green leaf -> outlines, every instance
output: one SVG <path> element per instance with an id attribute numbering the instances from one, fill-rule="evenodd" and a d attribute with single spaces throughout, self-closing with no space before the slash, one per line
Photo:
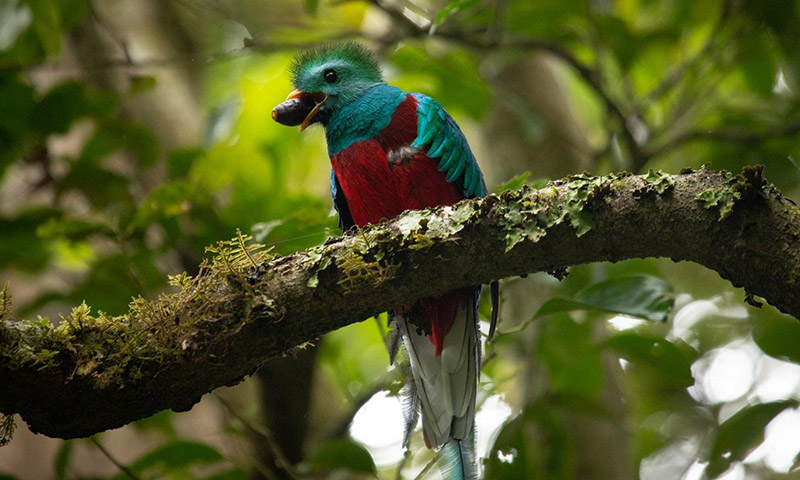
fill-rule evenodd
<path id="1" fill-rule="evenodd" d="M 60 52 L 61 30 L 60 12 L 57 6 L 57 0 L 27 0 L 27 4 L 30 6 L 33 13 L 33 19 L 32 28 L 38 37 L 45 52 L 49 56 L 55 56 Z"/>
<path id="2" fill-rule="evenodd" d="M 147 75 L 136 75 L 131 78 L 131 83 L 129 91 L 130 94 L 137 94 L 155 88 L 157 82 L 155 77 Z"/>
<path id="3" fill-rule="evenodd" d="M 319 0 L 305 0 L 304 2 L 306 11 L 312 16 L 316 16 L 318 12 L 319 6 Z"/>
<path id="4" fill-rule="evenodd" d="M 598 352 L 591 340 L 591 322 L 577 323 L 566 314 L 562 313 L 547 319 L 543 326 L 538 345 L 538 354 L 549 375 L 552 387 L 555 392 L 591 398 L 597 395 L 603 384 L 603 376 L 602 365 Z"/>
<path id="5" fill-rule="evenodd" d="M 36 271 L 46 267 L 49 263 L 52 254 L 49 242 L 37 236 L 36 231 L 38 226 L 58 214 L 54 209 L 32 209 L 21 213 L 17 217 L 6 218 L 0 217 L 0 232 L 2 232 L 0 244 L 0 269 L 12 266 L 27 271 Z"/>
<path id="6" fill-rule="evenodd" d="M 71 456 L 74 445 L 74 440 L 65 440 L 61 445 L 55 456 L 54 465 L 54 472 L 58 480 L 62 480 L 67 478 L 68 469 Z"/>
<path id="7" fill-rule="evenodd" d="M 102 223 L 71 218 L 52 218 L 47 221 L 39 225 L 36 231 L 37 236 L 50 239 L 58 237 L 64 237 L 74 241 L 84 239 L 89 236 L 98 233 L 102 233 L 110 235 L 114 232 L 106 225 Z"/>
<path id="8" fill-rule="evenodd" d="M 573 478 L 574 462 L 575 453 L 566 430 L 552 410 L 535 403 L 526 408 L 521 414 L 503 426 L 485 462 L 485 479 L 560 479 Z"/>
<path id="9" fill-rule="evenodd" d="M 239 468 L 232 468 L 234 469 L 225 470 L 223 471 L 204 478 L 207 480 L 248 480 L 253 477 L 245 471 Z"/>
<path id="10" fill-rule="evenodd" d="M 225 459 L 216 449 L 208 445 L 196 442 L 179 440 L 165 445 L 145 454 L 128 467 L 132 472 L 139 473 L 152 470 L 164 473 L 170 472 L 174 473 L 185 472 L 189 467 L 195 465 L 216 463 Z M 125 480 L 129 477 L 123 472 L 114 477 L 114 480 Z"/>
<path id="11" fill-rule="evenodd" d="M 344 469 L 357 473 L 376 474 L 377 470 L 373 460 L 368 451 L 360 445 L 350 440 L 334 440 L 323 445 L 316 451 L 310 460 L 311 471 L 318 472 L 332 471 L 339 469 Z"/>
<path id="12" fill-rule="evenodd" d="M 75 120 L 88 116 L 100 116 L 110 113 L 116 102 L 111 95 L 91 92 L 83 85 L 75 81 L 66 81 L 51 89 L 37 104 L 32 116 L 32 128 L 44 135 L 52 133 L 66 133 Z"/>
<path id="13" fill-rule="evenodd" d="M 534 317 L 538 318 L 555 313 L 579 310 L 595 310 L 632 316 L 658 322 L 666 321 L 669 312 L 674 302 L 670 293 L 672 289 L 668 283 L 656 277 L 641 275 L 615 278 L 598 283 L 577 293 L 573 300 L 565 299 L 551 299 L 539 308 Z"/>
<path id="14" fill-rule="evenodd" d="M 747 454 L 761 444 L 764 438 L 764 429 L 777 415 L 788 408 L 792 408 L 798 405 L 797 400 L 784 400 L 775 402 L 759 404 L 743 408 L 718 427 L 706 471 L 708 478 L 715 478 L 728 469 L 732 462 L 743 460 Z"/>
<path id="15" fill-rule="evenodd" d="M 3 112 L 0 116 L 0 149 L 4 148 L 11 141 L 25 133 L 34 108 L 34 91 L 32 87 L 24 82 L 15 75 L 0 75 L 0 112 Z"/>
<path id="16" fill-rule="evenodd" d="M 89 6 L 90 0 L 57 0 L 62 27 L 66 30 L 76 25 L 85 17 L 89 10 Z"/>
<path id="17" fill-rule="evenodd" d="M 530 171 L 526 171 L 518 175 L 517 175 L 506 182 L 497 186 L 494 190 L 494 193 L 500 193 L 507 190 L 515 190 L 521 188 L 525 184 L 527 180 L 530 175 Z"/>
<path id="18" fill-rule="evenodd" d="M 177 149 L 170 152 L 167 158 L 167 165 L 169 173 L 171 177 L 187 177 L 194 162 L 203 155 L 204 151 L 198 148 L 188 148 L 184 149 Z"/>
<path id="19" fill-rule="evenodd" d="M 676 344 L 660 337 L 632 332 L 626 332 L 612 337 L 602 342 L 599 346 L 604 349 L 612 350 L 623 358 L 636 365 L 650 368 L 658 372 L 659 379 L 671 383 L 680 388 L 689 387 L 695 383 L 691 371 L 691 366 L 698 354 L 690 347 L 682 344 L 680 347 Z"/>
<path id="20" fill-rule="evenodd" d="M 121 149 L 125 149 L 136 156 L 142 166 L 149 166 L 155 163 L 159 151 L 158 143 L 152 132 L 143 126 L 129 122 L 118 120 L 110 120 L 104 122 L 100 125 L 92 138 L 85 144 L 80 160 L 86 162 L 95 162 Z"/>
<path id="21" fill-rule="evenodd" d="M 739 71 L 743 77 L 746 84 L 751 90 L 765 97 L 769 97 L 773 95 L 773 87 L 778 69 L 778 65 L 775 53 L 776 49 L 775 46 L 766 41 L 763 34 L 754 34 L 747 35 L 747 40 L 742 42 L 742 58 L 737 66 Z"/>
<path id="22" fill-rule="evenodd" d="M 797 319 L 775 315 L 775 316 L 764 320 L 761 324 L 757 325 L 754 331 L 753 336 L 755 342 L 764 353 L 778 359 L 800 364 L 800 323 Z"/>
<path id="23" fill-rule="evenodd" d="M 132 225 L 136 227 L 144 227 L 153 222 L 163 219 L 189 213 L 192 207 L 192 200 L 194 196 L 194 186 L 188 182 L 179 180 L 172 182 L 161 184 L 148 194 L 142 201 L 136 212 Z"/>
<path id="24" fill-rule="evenodd" d="M 176 435 L 176 431 L 173 424 L 174 412 L 170 410 L 164 410 L 151 416 L 137 421 L 131 424 L 136 429 L 142 432 L 153 431 L 158 431 L 164 434 L 169 438 L 174 438 Z"/>
<path id="25" fill-rule="evenodd" d="M 6 50 L 10 48 L 14 45 L 18 38 L 29 26 L 32 20 L 32 13 L 29 6 L 13 1 L 7 1 L 0 3 L 0 51 Z"/>
<path id="26" fill-rule="evenodd" d="M 477 4 L 478 0 L 451 0 L 445 7 L 438 11 L 434 21 L 434 26 L 441 26 L 448 17 L 456 12 L 470 7 Z"/>
<path id="27" fill-rule="evenodd" d="M 128 189 L 129 179 L 123 175 L 84 161 L 79 161 L 73 165 L 69 172 L 56 182 L 56 192 L 61 193 L 71 190 L 78 191 L 88 199 L 96 209 L 107 207 L 112 203 L 119 202 L 128 205 L 131 200 L 130 193 Z"/>

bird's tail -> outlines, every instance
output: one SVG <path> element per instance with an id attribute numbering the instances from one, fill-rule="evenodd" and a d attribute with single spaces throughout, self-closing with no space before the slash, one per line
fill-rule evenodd
<path id="1" fill-rule="evenodd" d="M 462 440 L 451 439 L 441 448 L 438 459 L 439 467 L 444 478 L 450 480 L 478 480 L 478 474 L 477 463 L 475 453 L 474 430 L 468 437 Z"/>
<path id="2" fill-rule="evenodd" d="M 440 463 L 443 474 L 448 480 L 477 479 L 477 467 L 474 452 L 474 424 L 476 393 L 480 362 L 480 345 L 477 306 L 479 287 L 470 287 L 451 292 L 438 299 L 426 299 L 421 303 L 423 312 L 411 310 L 394 316 L 399 331 L 402 335 L 410 361 L 413 382 L 407 382 L 405 399 L 407 427 L 405 441 L 409 438 L 417 419 L 414 414 L 417 408 L 421 409 L 424 437 L 429 448 L 440 450 Z"/>

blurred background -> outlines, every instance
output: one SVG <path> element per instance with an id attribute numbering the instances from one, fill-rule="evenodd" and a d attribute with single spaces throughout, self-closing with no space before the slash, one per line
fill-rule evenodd
<path id="1" fill-rule="evenodd" d="M 272 122 L 270 112 L 290 91 L 287 68 L 295 52 L 325 41 L 356 38 L 377 51 L 389 83 L 435 97 L 461 124 L 494 192 L 581 172 L 678 170 L 706 166 L 738 172 L 742 165 L 764 163 L 766 177 L 791 199 L 800 200 L 800 0 L 369 0 L 0 0 L 0 278 L 13 298 L 17 319 L 58 318 L 84 300 L 95 310 L 121 315 L 135 295 L 151 299 L 167 289 L 167 275 L 196 272 L 206 246 L 233 236 L 237 228 L 283 254 L 310 247 L 338 234 L 329 196 L 329 166 L 321 127 L 302 133 Z M 478 447 L 487 479 L 800 479 L 800 324 L 699 266 L 659 258 L 575 266 L 562 281 L 543 273 L 502 281 L 500 335 L 486 348 L 478 398 Z M 418 430 L 405 453 L 401 447 L 400 374 L 390 367 L 384 345 L 385 317 L 337 330 L 291 358 L 275 362 L 234 388 L 219 388 L 186 413 L 163 412 L 134 424 L 87 439 L 63 441 L 32 434 L 20 420 L 11 444 L 0 448 L 0 479 L 198 478 L 217 479 L 436 479 L 439 474 Z M 572 311 L 567 310 L 551 299 L 572 299 Z"/>

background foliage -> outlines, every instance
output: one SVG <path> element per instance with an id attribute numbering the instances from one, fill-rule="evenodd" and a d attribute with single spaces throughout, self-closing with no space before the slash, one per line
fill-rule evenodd
<path id="1" fill-rule="evenodd" d="M 685 166 L 738 170 L 743 164 L 765 163 L 767 177 L 793 199 L 800 179 L 800 2 L 783 0 L 600 0 L 567 2 L 552 0 L 295 1 L 171 0 L 3 0 L 0 9 L 0 276 L 9 282 L 18 317 L 51 319 L 84 300 L 95 309 L 121 314 L 133 296 L 151 297 L 166 289 L 167 274 L 194 273 L 206 246 L 233 235 L 237 227 L 283 254 L 309 247 L 336 233 L 327 189 L 328 169 L 321 129 L 302 133 L 272 123 L 269 111 L 291 90 L 286 70 L 293 52 L 320 41 L 358 37 L 382 54 L 384 71 L 394 85 L 435 96 L 463 125 L 490 183 L 504 189 L 585 170 L 600 174 L 615 170 L 676 172 Z M 486 478 L 687 478 L 788 478 L 796 474 L 800 439 L 790 433 L 800 427 L 800 325 L 769 307 L 745 305 L 745 294 L 699 266 L 650 259 L 574 267 L 561 283 L 546 274 L 504 281 L 501 333 L 487 348 L 479 395 L 478 436 Z M 296 357 L 265 368 L 256 380 L 209 396 L 189 414 L 163 412 L 130 427 L 86 440 L 62 442 L 33 436 L 21 426 L 12 444 L 0 450 L 0 478 L 302 478 L 436 478 L 419 432 L 404 456 L 399 446 L 398 373 L 387 369 L 382 318 L 338 330 Z"/>

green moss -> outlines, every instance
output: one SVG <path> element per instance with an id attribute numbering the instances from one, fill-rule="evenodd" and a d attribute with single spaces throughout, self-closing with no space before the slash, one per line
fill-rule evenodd
<path id="1" fill-rule="evenodd" d="M 344 254 L 337 259 L 337 267 L 341 274 L 338 284 L 348 289 L 356 289 L 364 285 L 377 286 L 395 276 L 400 266 L 386 259 L 386 251 L 378 248 L 378 240 L 390 240 L 392 236 L 388 231 L 379 229 L 373 230 L 359 230 L 355 242 L 350 249 L 346 250 Z M 387 242 L 383 241 L 379 243 L 386 248 Z"/>
<path id="2" fill-rule="evenodd" d="M 744 166 L 741 172 L 735 176 L 729 172 L 725 172 L 727 183 L 725 187 L 708 189 L 696 195 L 695 199 L 702 202 L 705 209 L 719 208 L 719 221 L 726 219 L 734 212 L 735 205 L 742 200 L 750 200 L 757 197 L 765 198 L 770 193 L 778 192 L 773 185 L 768 183 L 763 177 L 764 165 Z"/>
<path id="3" fill-rule="evenodd" d="M 114 384 L 121 386 L 128 380 L 140 377 L 147 365 L 155 366 L 185 355 L 192 350 L 191 336 L 198 322 L 212 319 L 222 341 L 230 321 L 239 321 L 218 306 L 235 296 L 235 288 L 254 290 L 253 274 L 274 256 L 262 246 L 249 243 L 250 237 L 237 232 L 235 239 L 218 243 L 208 249 L 215 255 L 200 266 L 200 275 L 192 277 L 184 273 L 170 277 L 170 284 L 181 289 L 178 293 L 161 295 L 157 300 L 133 299 L 126 315 L 111 316 L 101 311 L 96 313 L 85 303 L 73 308 L 69 315 L 62 315 L 58 324 L 41 317 L 34 321 L 9 321 L 10 301 L 6 288 L 2 293 L 0 310 L 0 361 L 12 368 L 58 369 L 69 379 L 80 377 L 91 379 L 99 389 Z"/>
<path id="4" fill-rule="evenodd" d="M 675 186 L 675 181 L 673 176 L 660 171 L 655 171 L 651 168 L 643 178 L 646 182 L 646 186 L 644 189 L 644 193 L 656 193 L 660 195 L 664 194 Z"/>
<path id="5" fill-rule="evenodd" d="M 522 241 L 537 242 L 546 235 L 547 231 L 554 226 L 563 223 L 568 223 L 579 237 L 584 235 L 593 229 L 596 223 L 594 211 L 596 205 L 616 187 L 627 188 L 619 182 L 625 182 L 634 175 L 626 171 L 599 177 L 586 173 L 571 176 L 563 181 L 552 182 L 532 195 L 524 186 L 522 190 L 503 192 L 500 198 L 505 202 L 498 203 L 497 210 L 502 228 L 500 234 L 506 245 L 506 252 Z M 636 198 L 647 195 L 664 195 L 674 188 L 675 180 L 670 174 L 650 170 L 647 175 L 640 177 L 645 183 L 637 182 L 633 194 Z"/>

